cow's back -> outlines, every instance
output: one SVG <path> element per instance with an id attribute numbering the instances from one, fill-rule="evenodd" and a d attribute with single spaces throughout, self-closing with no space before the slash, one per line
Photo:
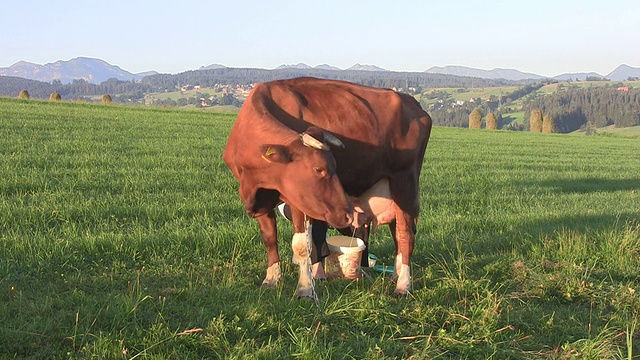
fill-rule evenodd
<path id="1" fill-rule="evenodd" d="M 261 84 L 255 89 L 252 99 L 252 110 L 263 113 L 267 112 L 288 128 L 300 133 L 312 124 L 335 134 L 345 145 L 344 149 L 336 148 L 332 149 L 338 165 L 337 173 L 346 191 L 353 195 L 359 195 L 381 179 L 401 171 L 415 171 L 419 173 L 431 127 L 431 119 L 414 98 L 409 95 L 386 89 L 372 88 L 341 81 L 306 78 L 298 78 Z"/>

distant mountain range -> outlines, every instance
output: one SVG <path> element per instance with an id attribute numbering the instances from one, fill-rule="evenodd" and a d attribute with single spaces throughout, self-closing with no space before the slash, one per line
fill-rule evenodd
<path id="1" fill-rule="evenodd" d="M 210 70 L 226 68 L 226 66 L 218 64 L 211 64 L 211 65 L 204 67 L 206 66 L 202 66 L 198 69 L 201 70 Z"/>
<path id="2" fill-rule="evenodd" d="M 525 73 L 518 70 L 510 69 L 502 69 L 498 68 L 491 70 L 484 70 L 461 66 L 446 66 L 442 67 L 434 66 L 424 72 L 435 74 L 441 74 L 491 79 L 521 80 L 526 79 L 543 79 L 546 77 L 530 73 Z"/>
<path id="3" fill-rule="evenodd" d="M 273 70 L 294 69 L 302 70 L 306 69 L 333 70 L 339 71 L 343 69 L 337 67 L 326 64 L 324 64 L 313 67 L 303 63 L 299 63 L 293 65 L 285 64 L 278 66 Z M 383 68 L 373 65 L 366 65 L 356 64 L 344 70 L 351 71 L 389 71 Z M 199 69 L 207 69 L 225 67 L 217 64 L 213 64 L 206 67 L 202 67 Z"/>
<path id="4" fill-rule="evenodd" d="M 0 68 L 0 76 L 12 76 L 47 82 L 58 80 L 64 83 L 70 83 L 75 79 L 83 79 L 88 82 L 98 84 L 112 78 L 129 81 L 132 80 L 138 81 L 144 76 L 153 74 L 157 72 L 150 72 L 139 74 L 134 74 L 99 59 L 79 57 L 66 61 L 59 61 L 42 65 L 21 61 L 7 68 Z"/>
<path id="5" fill-rule="evenodd" d="M 491 70 L 483 70 L 460 66 L 446 66 L 444 67 L 433 67 L 425 71 L 428 73 L 435 73 L 459 76 L 475 77 L 489 79 L 501 79 L 517 81 L 527 79 L 543 79 L 547 77 L 512 69 L 502 69 L 498 68 Z M 575 80 L 584 80 L 588 77 L 606 78 L 615 81 L 622 81 L 626 80 L 630 77 L 640 77 L 640 68 L 636 68 L 622 64 L 610 73 L 604 76 L 594 72 L 582 73 L 566 73 L 552 77 L 552 79 L 560 81 Z"/>
<path id="6" fill-rule="evenodd" d="M 442 67 L 434 66 L 425 71 L 425 73 L 440 74 L 467 77 L 474 77 L 486 79 L 503 79 L 513 81 L 546 79 L 547 77 L 531 73 L 522 72 L 518 70 L 497 68 L 492 70 L 484 70 L 461 66 L 446 66 Z M 555 76 L 550 78 L 558 81 L 577 80 L 584 80 L 588 77 L 606 78 L 615 81 L 622 81 L 626 80 L 630 77 L 640 77 L 640 68 L 636 68 L 623 64 L 607 75 L 605 76 L 594 72 L 582 73 L 567 73 Z M 292 65 L 284 64 L 275 68 L 275 70 L 290 69 L 296 69 L 300 70 L 309 69 L 336 70 L 343 70 L 334 66 L 324 64 L 313 67 L 303 63 L 300 63 Z M 344 70 L 347 71 L 389 71 L 385 69 L 374 65 L 366 65 L 356 64 L 351 67 Z M 206 67 L 201 67 L 200 70 L 207 69 L 225 68 L 225 66 L 217 64 L 213 64 Z"/>
<path id="7" fill-rule="evenodd" d="M 275 68 L 275 70 L 288 69 L 310 69 L 331 70 L 341 70 L 339 68 L 325 64 L 319 65 L 315 67 L 312 68 L 312 67 L 306 64 L 302 63 L 297 63 L 299 64 L 291 65 L 284 64 Z"/>
<path id="8" fill-rule="evenodd" d="M 145 76 L 159 74 L 154 71 L 135 74 L 122 69 L 118 66 L 112 65 L 100 59 L 79 57 L 66 61 L 59 61 L 42 65 L 21 61 L 8 67 L 0 68 L 0 76 L 11 76 L 46 82 L 58 80 L 64 83 L 69 83 L 76 79 L 83 79 L 89 82 L 98 84 L 112 78 L 125 81 L 138 81 Z M 485 79 L 503 79 L 512 81 L 545 79 L 546 77 L 513 69 L 502 69 L 484 70 L 461 66 L 446 66 L 442 67 L 434 66 L 425 71 L 425 73 L 450 75 L 466 77 L 473 77 Z M 558 75 L 551 78 L 559 81 L 574 80 L 584 80 L 588 77 L 606 78 L 616 82 L 626 80 L 630 77 L 640 77 L 640 69 L 623 64 L 605 76 L 593 72 L 585 73 L 569 73 Z M 370 71 L 387 72 L 387 70 L 377 66 L 356 64 L 349 68 L 343 70 L 331 65 L 324 64 L 313 67 L 303 63 L 292 65 L 280 65 L 274 70 L 291 69 L 303 70 L 308 69 L 313 69 L 343 71 Z M 202 66 L 197 70 L 208 70 L 226 68 L 226 66 L 218 64 L 212 64 L 207 66 Z"/>

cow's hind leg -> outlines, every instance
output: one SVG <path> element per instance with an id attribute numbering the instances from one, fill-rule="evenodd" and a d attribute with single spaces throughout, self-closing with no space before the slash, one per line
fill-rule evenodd
<path id="1" fill-rule="evenodd" d="M 415 238 L 414 230 L 412 225 L 413 221 L 409 215 L 397 209 L 396 212 L 396 222 L 390 225 L 396 244 L 396 254 L 394 272 L 394 278 L 396 281 L 396 288 L 394 292 L 394 296 L 406 296 L 411 289 L 411 278 L 410 261 L 413 250 Z"/>

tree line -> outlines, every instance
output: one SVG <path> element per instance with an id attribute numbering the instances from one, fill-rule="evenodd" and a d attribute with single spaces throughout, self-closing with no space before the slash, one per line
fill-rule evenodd
<path id="1" fill-rule="evenodd" d="M 141 80 L 142 84 L 152 87 L 156 91 L 172 90 L 187 84 L 197 84 L 203 87 L 212 87 L 216 84 L 244 85 L 275 80 L 309 76 L 327 79 L 343 80 L 368 86 L 383 88 L 402 88 L 406 90 L 412 87 L 418 93 L 425 88 L 448 87 L 487 87 L 504 86 L 516 83 L 512 81 L 485 79 L 438 74 L 412 72 L 372 71 L 308 69 L 278 69 L 272 70 L 244 68 L 221 68 L 216 69 L 189 71 L 174 75 L 164 74 L 158 74 L 145 77 Z"/>
<path id="2" fill-rule="evenodd" d="M 640 89 L 625 89 L 625 91 L 610 87 L 595 87 L 591 88 L 568 89 L 544 96 L 538 96 L 530 100 L 525 110 L 525 129 L 531 129 L 530 118 L 533 110 L 539 110 L 546 116 L 551 116 L 554 120 L 555 132 L 566 133 L 591 126 L 600 127 L 611 125 L 618 127 L 626 127 L 640 125 Z"/>
<path id="3" fill-rule="evenodd" d="M 113 78 L 98 84 L 90 83 L 82 79 L 77 79 L 68 84 L 64 84 L 58 80 L 55 80 L 50 83 L 16 77 L 1 76 L 0 79 L 0 96 L 15 97 L 21 90 L 27 90 L 31 98 L 44 99 L 48 99 L 53 92 L 58 93 L 64 100 L 71 100 L 82 99 L 88 96 L 95 96 L 107 94 L 118 94 L 115 100 L 119 102 L 126 102 L 137 101 L 144 98 L 144 94 L 152 90 L 150 86 L 144 84 L 131 81 L 123 81 Z"/>
<path id="4" fill-rule="evenodd" d="M 243 68 L 223 68 L 217 69 L 187 71 L 179 74 L 161 74 L 146 76 L 139 82 L 110 79 L 100 84 L 94 84 L 82 79 L 77 79 L 67 85 L 55 80 L 50 83 L 16 77 L 0 76 L 0 96 L 15 97 L 22 90 L 28 90 L 32 98 L 47 99 L 52 92 L 56 91 L 65 99 L 74 99 L 105 94 L 117 94 L 116 99 L 132 101 L 143 99 L 145 93 L 172 91 L 176 90 L 187 84 L 212 87 L 216 84 L 242 85 L 289 78 L 308 76 L 329 79 L 342 80 L 379 88 L 396 88 L 411 93 L 420 93 L 425 88 L 448 87 L 494 87 L 517 84 L 512 81 L 474 78 L 449 75 L 412 72 L 338 70 L 310 69 L 278 69 L 274 70 Z"/>

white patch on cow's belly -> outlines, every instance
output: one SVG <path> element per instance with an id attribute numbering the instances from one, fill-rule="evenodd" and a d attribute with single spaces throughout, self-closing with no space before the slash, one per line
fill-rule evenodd
<path id="1" fill-rule="evenodd" d="M 375 222 L 374 226 L 389 224 L 395 219 L 396 212 L 395 211 L 395 203 L 391 198 L 388 178 L 384 178 L 379 181 L 360 197 L 361 201 L 365 201 L 367 204 L 366 206 L 371 213 L 375 218 Z"/>
<path id="2" fill-rule="evenodd" d="M 390 223 L 394 220 L 396 215 L 395 206 L 395 202 L 388 198 L 384 198 L 374 197 L 369 202 L 372 212 L 376 218 L 377 225 L 385 225 Z"/>

